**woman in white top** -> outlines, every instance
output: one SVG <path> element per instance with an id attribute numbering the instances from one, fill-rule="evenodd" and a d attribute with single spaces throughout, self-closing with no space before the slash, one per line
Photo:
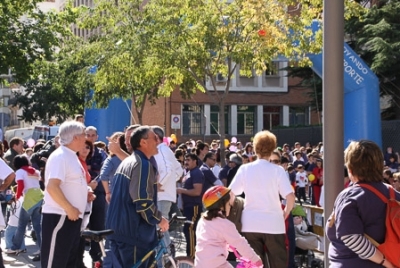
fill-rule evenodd
<path id="1" fill-rule="evenodd" d="M 242 216 L 242 232 L 244 236 L 255 251 L 262 259 L 264 267 L 286 267 L 288 262 L 285 240 L 285 221 L 294 205 L 295 197 L 291 186 L 284 169 L 280 166 L 269 162 L 270 155 L 276 147 L 276 139 L 275 135 L 268 131 L 261 131 L 255 135 L 253 142 L 257 160 L 253 162 L 241 166 L 229 187 L 236 196 L 245 193 L 244 209 Z M 286 199 L 286 206 L 282 211 L 280 197 Z M 263 248 L 267 248 L 267 253 Z M 267 254 L 268 258 L 264 255 Z"/>
<path id="2" fill-rule="evenodd" d="M 21 244 L 24 238 L 26 226 L 31 219 L 33 227 L 36 233 L 37 239 L 36 243 L 39 248 L 41 247 L 41 207 L 43 200 L 43 193 L 40 188 L 39 179 L 40 181 L 40 175 L 39 171 L 30 166 L 29 161 L 25 155 L 17 155 L 14 159 L 14 166 L 16 169 L 16 180 L 18 187 L 16 197 L 18 200 L 21 195 L 25 196 L 22 204 L 22 208 L 19 215 L 18 227 L 13 240 L 13 245 L 10 251 L 17 251 L 21 248 Z M 35 255 L 39 254 L 40 251 L 36 251 Z"/>

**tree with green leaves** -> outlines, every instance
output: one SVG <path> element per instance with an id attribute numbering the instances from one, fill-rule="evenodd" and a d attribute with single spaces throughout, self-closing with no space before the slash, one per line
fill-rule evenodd
<path id="1" fill-rule="evenodd" d="M 89 105 L 89 100 L 90 88 L 92 87 L 91 80 L 91 76 L 88 71 L 88 62 L 83 58 L 78 57 L 75 48 L 80 46 L 80 42 L 71 40 L 65 42 L 62 49 L 54 55 L 55 61 L 36 61 L 33 65 L 33 72 L 30 79 L 22 85 L 21 89 L 15 92 L 15 100 L 13 105 L 22 108 L 22 114 L 19 118 L 27 122 L 42 121 L 47 122 L 54 118 L 57 118 L 57 123 L 61 123 L 75 114 L 82 113 L 86 105 Z"/>
<path id="2" fill-rule="evenodd" d="M 392 107 L 386 110 L 382 115 L 383 119 L 400 119 L 400 81 L 399 77 L 400 69 L 400 25 L 399 21 L 400 7 L 400 1 L 379 0 L 370 8 L 365 10 L 361 17 L 350 19 L 346 24 L 345 30 L 350 39 L 349 43 L 353 48 L 368 65 L 371 69 L 378 77 L 380 81 L 380 85 L 381 95 L 388 95 L 392 97 Z"/>
<path id="3" fill-rule="evenodd" d="M 163 0 L 149 1 L 147 8 L 153 11 L 149 24 L 153 29 L 152 47 L 165 65 L 164 69 L 177 74 L 173 77 L 180 80 L 170 80 L 166 77 L 164 86 L 174 87 L 177 83 L 189 93 L 199 90 L 206 93 L 214 105 L 219 106 L 219 133 L 221 141 L 225 139 L 225 101 L 230 91 L 232 78 L 239 73 L 242 76 L 260 75 L 268 69 L 272 62 L 280 56 L 295 60 L 299 66 L 311 64 L 305 56 L 308 53 L 319 53 L 322 45 L 322 35 L 320 31 L 314 35 L 307 26 L 311 25 L 312 19 L 320 18 L 322 7 L 322 1 L 298 1 L 282 0 L 278 1 L 248 0 L 223 1 L 181 0 L 170 2 Z M 358 12 L 360 6 L 352 1 L 347 1 L 347 12 Z M 225 78 L 223 84 L 216 80 L 218 76 Z"/>
<path id="4" fill-rule="evenodd" d="M 6 74 L 11 71 L 15 82 L 20 83 L 27 81 L 34 72 L 36 60 L 51 60 L 53 52 L 59 44 L 59 38 L 64 32 L 66 28 L 60 20 L 62 18 L 55 12 L 49 12 L 45 13 L 37 8 L 37 3 L 42 2 L 39 0 L 26 0 L 22 1 L 16 0 L 2 0 L 0 12 L 0 74 Z M 65 12 L 63 19 L 70 17 Z"/>
<path id="5" fill-rule="evenodd" d="M 82 12 L 78 23 L 79 27 L 89 30 L 93 33 L 95 29 L 101 29 L 101 35 L 92 35 L 89 42 L 79 52 L 82 58 L 88 58 L 97 69 L 93 75 L 94 89 L 93 101 L 99 107 L 106 107 L 111 99 L 116 98 L 132 99 L 139 123 L 143 124 L 142 120 L 145 103 L 148 99 L 152 104 L 159 96 L 168 96 L 172 92 L 159 89 L 164 81 L 164 75 L 159 58 L 153 56 L 150 52 L 150 40 L 152 36 L 147 25 L 148 11 L 143 8 L 143 0 L 120 1 L 97 0 L 92 7 L 81 6 Z"/>
<path id="6" fill-rule="evenodd" d="M 141 96 L 138 100 L 143 102 L 145 96 L 153 96 L 168 95 L 179 86 L 183 96 L 189 96 L 199 90 L 206 93 L 217 106 L 225 108 L 225 101 L 229 92 L 232 79 L 239 68 L 240 75 L 259 75 L 267 69 L 271 62 L 280 55 L 295 59 L 301 63 L 307 63 L 306 52 L 317 53 L 321 50 L 322 36 L 319 32 L 315 37 L 306 25 L 310 25 L 312 19 L 321 17 L 322 1 L 301 1 L 283 0 L 275 1 L 251 0 L 220 1 L 198 0 L 179 0 L 175 1 L 153 0 L 146 4 L 137 0 L 125 0 L 115 1 L 97 0 L 92 8 L 86 7 L 78 25 L 87 29 L 101 28 L 101 34 L 92 38 L 92 43 L 82 53 L 82 57 L 89 57 L 98 68 L 94 77 L 95 101 L 105 105 L 110 98 L 121 97 Z M 219 131 L 222 140 L 225 135 L 224 108 L 219 111 Z M 222 86 L 215 80 L 218 75 L 225 77 L 225 82 Z M 352 10 L 358 10 L 356 4 Z M 355 3 L 349 0 L 349 5 Z"/>

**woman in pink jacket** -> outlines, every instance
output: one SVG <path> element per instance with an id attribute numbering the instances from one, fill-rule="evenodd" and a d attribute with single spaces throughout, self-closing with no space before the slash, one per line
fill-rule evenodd
<path id="1" fill-rule="evenodd" d="M 202 268 L 216 267 L 221 268 L 232 268 L 233 266 L 226 260 L 228 255 L 228 244 L 236 248 L 244 258 L 248 259 L 258 266 L 262 268 L 262 262 L 260 258 L 250 246 L 245 238 L 240 235 L 233 223 L 226 218 L 226 209 L 229 205 L 230 195 L 230 189 L 222 186 L 213 186 L 204 193 L 202 201 L 207 211 L 202 216 L 198 223 L 196 233 L 197 240 L 195 258 L 195 268 Z"/>

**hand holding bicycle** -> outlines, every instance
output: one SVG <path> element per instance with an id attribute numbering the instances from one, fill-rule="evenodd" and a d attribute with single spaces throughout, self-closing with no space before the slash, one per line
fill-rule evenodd
<path id="1" fill-rule="evenodd" d="M 168 231 L 169 227 L 169 222 L 166 218 L 162 217 L 162 219 L 160 223 L 159 224 L 160 230 L 163 232 Z"/>

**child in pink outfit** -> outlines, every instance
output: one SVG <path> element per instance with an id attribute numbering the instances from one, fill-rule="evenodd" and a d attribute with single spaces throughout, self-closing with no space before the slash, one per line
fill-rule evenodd
<path id="1" fill-rule="evenodd" d="M 250 246 L 245 238 L 239 234 L 234 224 L 226 218 L 225 211 L 230 199 L 230 191 L 228 188 L 221 186 L 214 186 L 205 192 L 203 196 L 203 204 L 207 210 L 202 216 L 198 223 L 196 233 L 197 240 L 195 258 L 195 268 L 208 268 L 212 267 L 225 268 L 232 268 L 233 266 L 226 260 L 228 255 L 228 244 L 236 248 L 244 258 L 248 259 L 258 266 L 262 268 L 262 263 L 260 258 Z"/>

